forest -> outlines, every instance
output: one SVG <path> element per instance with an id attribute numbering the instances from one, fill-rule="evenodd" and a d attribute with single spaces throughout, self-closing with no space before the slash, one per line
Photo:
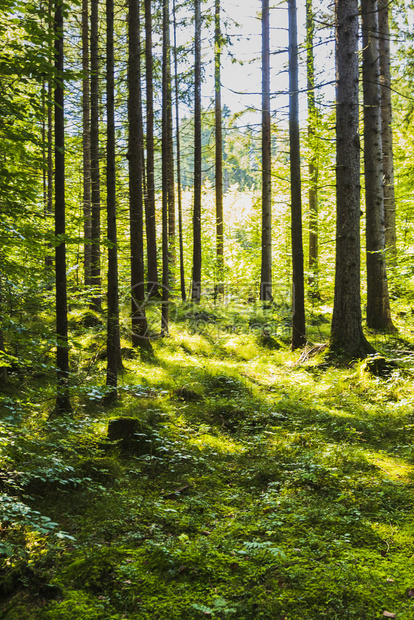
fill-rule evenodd
<path id="1" fill-rule="evenodd" d="M 4 620 L 195 620 L 205 618 L 248 620 L 412 620 L 414 616 L 414 219 L 413 215 L 414 7 L 412 0 L 258 1 L 247 6 L 221 0 L 4 0 L 0 4 L 0 614 Z"/>

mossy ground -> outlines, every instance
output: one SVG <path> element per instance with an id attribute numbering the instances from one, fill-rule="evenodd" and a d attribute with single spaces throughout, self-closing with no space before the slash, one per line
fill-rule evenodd
<path id="1" fill-rule="evenodd" d="M 324 365 L 321 355 L 298 363 L 301 352 L 292 353 L 278 339 L 273 347 L 254 331 L 243 330 L 241 318 L 236 329 L 215 330 L 214 317 L 197 328 L 182 319 L 173 324 L 170 337 L 155 341 L 153 360 L 127 359 L 120 381 L 120 402 L 107 408 L 101 401 L 105 362 L 96 358 L 92 375 L 73 391 L 74 415 L 64 419 L 49 418 L 53 403 L 52 386 L 31 379 L 20 385 L 20 398 L 15 398 L 13 379 L 3 400 L 1 431 L 2 528 L 1 533 L 1 617 L 5 620 L 157 620 L 211 618 L 310 620 L 380 619 L 387 612 L 402 620 L 414 619 L 414 429 L 413 346 L 408 335 L 405 339 L 388 336 L 376 343 L 385 355 L 399 361 L 386 377 L 375 377 L 363 371 L 360 364 L 337 368 Z M 149 450 L 124 449 L 106 439 L 109 420 L 119 417 L 139 418 L 152 439 Z M 87 350 L 98 347 L 90 332 L 82 334 L 84 348 L 76 362 L 88 368 Z"/>

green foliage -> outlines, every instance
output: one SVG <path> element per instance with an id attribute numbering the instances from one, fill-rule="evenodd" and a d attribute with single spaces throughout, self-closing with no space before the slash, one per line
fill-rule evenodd
<path id="1" fill-rule="evenodd" d="M 118 614 L 111 614 L 110 607 L 106 600 L 97 600 L 96 598 L 81 591 L 75 591 L 69 593 L 66 599 L 62 602 L 50 604 L 38 617 L 47 620 L 75 620 L 79 618 L 87 620 L 101 620 L 104 618 L 110 620 L 119 620 L 123 617 Z"/>
<path id="2" fill-rule="evenodd" d="M 410 562 L 414 532 L 411 515 L 413 475 L 412 357 L 410 340 L 387 336 L 382 340 L 385 357 L 405 360 L 384 377 L 360 372 L 359 367 L 321 367 L 319 356 L 302 359 L 282 347 L 263 347 L 255 333 L 221 334 L 217 343 L 209 332 L 194 333 L 191 316 L 181 316 L 170 338 L 153 343 L 157 362 L 126 359 L 120 403 L 106 410 L 100 400 L 86 397 L 97 387 L 93 381 L 73 393 L 74 417 L 48 421 L 44 404 L 34 408 L 34 395 L 47 386 L 47 377 L 26 379 L 32 398 L 4 397 L 2 408 L 1 477 L 2 485 L 1 588 L 9 597 L 0 610 L 5 620 L 74 618 L 195 619 L 205 617 L 242 619 L 288 617 L 293 620 L 379 617 L 386 610 L 408 620 L 412 614 L 412 600 L 406 593 L 412 586 Z M 151 436 L 151 450 L 120 451 L 117 441 L 108 442 L 108 424 L 121 418 L 137 422 L 139 435 Z M 236 320 L 247 327 L 250 314 L 227 314 L 222 310 L 205 315 L 205 320 Z M 79 327 L 79 337 L 87 350 L 90 328 Z M 256 353 L 249 358 L 240 354 L 249 348 Z"/>

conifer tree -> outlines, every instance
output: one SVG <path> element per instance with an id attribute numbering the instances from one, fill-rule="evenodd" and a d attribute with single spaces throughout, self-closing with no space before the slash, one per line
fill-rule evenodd
<path id="1" fill-rule="evenodd" d="M 163 49 L 162 72 L 162 308 L 161 327 L 162 335 L 169 335 L 169 308 L 170 288 L 172 281 L 170 268 L 172 264 L 172 220 L 171 211 L 174 207 L 174 197 L 171 185 L 174 181 L 173 172 L 172 139 L 172 110 L 171 87 L 170 44 L 170 17 L 169 0 L 163 0 Z"/>
<path id="2" fill-rule="evenodd" d="M 272 300 L 272 238 L 271 185 L 271 127 L 270 104 L 270 35 L 269 12 L 269 0 L 262 0 L 262 245 L 260 298 L 263 302 Z"/>
<path id="3" fill-rule="evenodd" d="M 202 256 L 201 233 L 201 201 L 202 179 L 202 154 L 201 131 L 201 0 L 195 0 L 195 52 L 194 75 L 194 196 L 193 219 L 193 264 L 192 279 L 191 298 L 193 302 L 199 303 L 201 298 L 201 278 Z"/>
<path id="4" fill-rule="evenodd" d="M 363 44 L 363 85 L 364 107 L 364 155 L 366 222 L 367 284 L 367 323 L 370 328 L 381 330 L 390 330 L 394 328 L 391 318 L 386 269 L 385 252 L 384 205 L 381 126 L 380 82 L 379 57 L 378 26 L 378 9 L 377 0 L 361 0 Z"/>
<path id="5" fill-rule="evenodd" d="M 154 166 L 154 116 L 153 93 L 153 60 L 152 37 L 152 5 L 151 0 L 144 0 L 145 16 L 145 65 L 146 87 L 146 146 L 147 156 L 146 160 L 147 174 L 147 190 L 145 202 L 145 213 L 147 252 L 147 271 L 148 291 L 151 297 L 158 295 L 158 287 L 159 281 L 157 259 L 156 217 L 155 206 L 155 189 Z"/>
<path id="6" fill-rule="evenodd" d="M 181 158 L 180 135 L 179 102 L 178 66 L 177 33 L 176 2 L 177 1 L 173 0 L 173 16 L 174 38 L 174 72 L 175 94 L 175 106 L 176 138 L 176 153 L 177 197 L 178 215 L 179 237 L 179 253 L 180 275 L 180 287 L 182 300 L 186 301 L 186 292 L 184 268 L 183 228 L 182 215 L 182 202 L 181 179 Z"/>
<path id="7" fill-rule="evenodd" d="M 118 259 L 117 236 L 116 207 L 116 178 L 115 145 L 115 121 L 114 84 L 114 5 L 113 0 L 106 0 L 107 41 L 107 90 L 107 172 L 106 176 L 107 194 L 107 234 L 108 244 L 107 303 L 107 369 L 106 384 L 112 389 L 108 396 L 109 400 L 117 400 L 117 389 L 118 369 L 120 361 L 119 303 L 118 278 Z"/>
<path id="8" fill-rule="evenodd" d="M 315 24 L 312 0 L 306 0 L 306 49 L 307 57 L 306 61 L 307 75 L 308 128 L 308 137 L 310 153 L 308 165 L 309 175 L 309 188 L 308 192 L 309 210 L 309 283 L 311 296 L 319 299 L 318 268 L 318 178 L 319 172 L 317 138 L 316 132 L 317 128 L 319 115 L 315 98 L 315 77 L 314 54 L 314 36 Z"/>
<path id="9" fill-rule="evenodd" d="M 71 407 L 69 396 L 69 356 L 67 302 L 66 251 L 65 235 L 66 229 L 65 180 L 65 152 L 64 103 L 63 71 L 64 67 L 63 22 L 62 0 L 56 0 L 55 9 L 55 63 L 56 79 L 54 95 L 55 139 L 55 235 L 57 242 L 55 250 L 56 296 L 56 327 L 57 343 L 56 356 L 57 378 L 56 412 L 60 414 L 70 411 Z"/>
<path id="10" fill-rule="evenodd" d="M 379 11 L 378 15 L 379 25 L 380 82 L 381 86 L 381 126 L 382 148 L 384 207 L 385 245 L 388 257 L 393 260 L 397 253 L 396 214 L 396 203 L 395 198 L 394 175 L 393 135 L 392 126 L 391 74 L 390 59 L 390 30 L 389 23 L 390 5 L 389 0 L 379 0 Z"/>
<path id="11" fill-rule="evenodd" d="M 101 276 L 100 253 L 101 209 L 100 184 L 100 159 L 99 136 L 99 0 L 91 0 L 91 83 L 90 90 L 91 112 L 91 137 L 90 141 L 91 165 L 91 260 L 90 264 L 91 284 L 93 288 L 92 300 L 90 306 L 92 310 L 99 311 L 101 308 Z"/>
<path id="12" fill-rule="evenodd" d="M 358 0 L 335 0 L 336 108 L 336 244 L 334 304 L 330 340 L 330 351 L 332 356 L 344 356 L 348 358 L 364 358 L 366 354 L 374 351 L 365 338 L 362 329 L 360 283 L 360 149 L 359 126 L 358 7 Z"/>
<path id="13" fill-rule="evenodd" d="M 82 69 L 83 73 L 82 82 L 82 130 L 83 168 L 83 207 L 84 229 L 84 282 L 87 287 L 91 287 L 91 146 L 90 141 L 91 137 L 90 132 L 90 56 L 89 51 L 90 47 L 89 38 L 89 0 L 82 0 Z"/>
<path id="14" fill-rule="evenodd" d="M 301 348 L 306 342 L 305 312 L 304 301 L 304 278 L 303 255 L 302 228 L 301 183 L 300 158 L 299 112 L 298 54 L 296 0 L 289 0 L 288 4 L 289 22 L 289 124 L 290 158 L 291 204 L 292 270 L 292 349 Z"/>
<path id="15" fill-rule="evenodd" d="M 142 141 L 140 48 L 140 21 L 139 0 L 129 0 L 128 31 L 128 141 L 129 175 L 130 236 L 131 258 L 131 308 L 132 346 L 150 350 L 151 344 L 148 335 L 148 328 L 145 310 L 145 288 L 143 232 Z"/>
<path id="16" fill-rule="evenodd" d="M 221 94 L 221 53 L 222 41 L 220 17 L 220 0 L 215 0 L 215 57 L 214 61 L 215 65 L 215 188 L 216 210 L 216 242 L 217 274 L 218 284 L 216 292 L 223 293 L 224 263 L 224 232 L 223 209 L 223 162 L 222 117 Z"/>

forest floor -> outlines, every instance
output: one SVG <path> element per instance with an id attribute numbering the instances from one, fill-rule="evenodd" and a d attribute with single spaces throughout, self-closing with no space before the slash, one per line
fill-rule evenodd
<path id="1" fill-rule="evenodd" d="M 36 373 L 12 376 L 2 396 L 0 427 L 1 461 L 0 616 L 5 620 L 159 620 L 211 618 L 246 620 L 414 619 L 414 336 L 407 331 L 375 341 L 379 350 L 394 362 L 381 377 L 368 372 L 363 362 L 337 367 L 325 365 L 322 352 L 310 356 L 291 351 L 280 338 L 262 338 L 252 324 L 226 317 L 204 312 L 188 321 L 177 316 L 169 337 L 153 342 L 153 355 L 142 359 L 131 353 L 120 378 L 119 403 L 108 407 L 102 402 L 105 361 L 96 356 L 96 328 L 83 328 L 77 339 L 80 383 L 73 388 L 74 414 L 60 418 L 52 417 L 53 395 L 51 378 Z M 310 337 L 322 343 L 330 326 L 322 323 Z"/>

